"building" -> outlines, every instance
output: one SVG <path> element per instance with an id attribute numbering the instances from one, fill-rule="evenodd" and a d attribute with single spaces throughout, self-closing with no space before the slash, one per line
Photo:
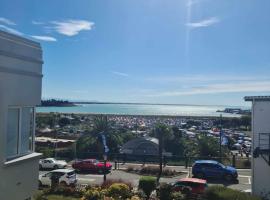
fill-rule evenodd
<path id="1" fill-rule="evenodd" d="M 146 155 L 151 156 L 158 156 L 159 152 L 159 142 L 157 138 L 149 137 L 141 137 L 131 140 L 124 144 L 120 150 L 121 155 L 122 154 L 138 156 L 142 156 Z M 171 156 L 171 153 L 170 153 L 163 151 L 163 155 L 166 156 Z"/>
<path id="2" fill-rule="evenodd" d="M 0 31 L 0 119 L 0 200 L 26 200 L 31 198 L 38 186 L 38 178 L 39 168 L 38 164 L 41 154 L 35 153 L 34 148 L 35 116 L 35 106 L 41 103 L 42 64 L 42 52 L 40 44 L 24 38 Z"/>
<path id="3" fill-rule="evenodd" d="M 267 199 L 270 199 L 270 96 L 256 96 L 252 97 L 245 97 L 245 101 L 252 101 L 252 150 L 253 154 L 252 163 L 252 193 L 260 196 L 267 197 Z"/>

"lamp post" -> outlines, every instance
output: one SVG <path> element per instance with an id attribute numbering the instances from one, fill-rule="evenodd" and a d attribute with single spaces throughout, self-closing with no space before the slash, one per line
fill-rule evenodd
<path id="1" fill-rule="evenodd" d="M 219 141 L 220 139 L 219 144 L 219 150 L 220 158 L 220 162 L 222 162 L 222 114 L 220 114 L 220 136 Z"/>

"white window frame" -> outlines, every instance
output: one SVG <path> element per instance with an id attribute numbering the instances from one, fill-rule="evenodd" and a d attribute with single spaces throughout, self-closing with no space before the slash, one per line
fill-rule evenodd
<path id="1" fill-rule="evenodd" d="M 17 138 L 18 136 L 17 145 L 17 153 L 16 155 L 8 156 L 6 154 L 6 161 L 9 161 L 16 158 L 30 154 L 34 152 L 35 150 L 35 131 L 36 121 L 35 123 L 36 115 L 36 110 L 35 106 L 8 106 L 8 110 L 11 109 L 18 109 L 19 111 L 19 124 Z M 30 151 L 23 153 L 21 151 L 21 140 L 22 122 L 22 110 L 25 108 L 29 108 L 33 109 L 33 119 L 32 136 L 32 140 L 31 149 L 28 150 Z M 7 130 L 6 133 L 7 134 L 8 134 Z M 6 141 L 5 143 L 7 144 Z"/>

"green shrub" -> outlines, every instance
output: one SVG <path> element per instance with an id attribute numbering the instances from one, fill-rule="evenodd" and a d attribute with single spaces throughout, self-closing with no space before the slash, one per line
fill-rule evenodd
<path id="1" fill-rule="evenodd" d="M 147 197 L 148 200 L 150 196 L 153 191 L 155 190 L 156 186 L 156 179 L 155 177 L 145 176 L 143 177 L 141 177 L 139 181 L 139 189 L 140 189 L 144 192 Z"/>
<path id="2" fill-rule="evenodd" d="M 82 200 L 103 200 L 107 191 L 102 189 L 99 187 L 92 187 L 90 188 L 89 188 L 85 191 L 83 195 Z"/>
<path id="3" fill-rule="evenodd" d="M 242 192 L 228 188 L 221 186 L 212 186 L 207 189 L 205 194 L 204 196 L 204 200 L 241 200 L 260 200 L 260 198 L 252 196 Z"/>
<path id="4" fill-rule="evenodd" d="M 112 184 L 108 189 L 108 193 L 107 191 L 108 196 L 113 198 L 116 199 L 120 200 L 124 200 L 130 197 L 131 195 L 131 191 L 128 185 L 121 183 L 116 183 Z"/>

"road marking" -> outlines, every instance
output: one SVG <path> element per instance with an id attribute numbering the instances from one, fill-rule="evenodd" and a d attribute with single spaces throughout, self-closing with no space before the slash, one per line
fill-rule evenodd
<path id="1" fill-rule="evenodd" d="M 244 175 L 240 175 L 237 177 L 246 178 L 251 178 L 251 176 Z"/>
<path id="2" fill-rule="evenodd" d="M 78 178 L 79 181 L 83 181 L 94 182 L 96 179 L 82 178 Z"/>
<path id="3" fill-rule="evenodd" d="M 82 176 L 91 177 L 103 177 L 105 175 L 101 175 L 91 174 L 87 174 Z"/>
<path id="4" fill-rule="evenodd" d="M 248 181 L 250 185 L 251 183 L 251 178 L 248 178 Z"/>

